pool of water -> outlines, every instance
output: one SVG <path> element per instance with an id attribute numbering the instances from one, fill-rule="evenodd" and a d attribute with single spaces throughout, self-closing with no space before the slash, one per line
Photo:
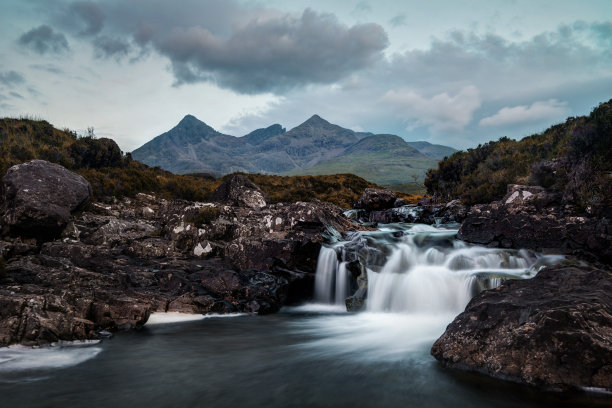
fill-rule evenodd
<path id="1" fill-rule="evenodd" d="M 161 319 L 139 331 L 122 333 L 101 342 L 39 349 L 9 348 L 0 349 L 0 407 L 7 407 L 278 407 L 544 407 L 604 405 L 611 400 L 588 394 L 571 397 L 538 392 L 529 388 L 443 369 L 429 353 L 431 345 L 452 319 L 453 315 L 418 313 L 379 313 L 369 312 L 350 314 L 335 306 L 307 305 L 295 308 L 286 308 L 275 315 L 216 317 L 181 322 L 174 318 Z"/>

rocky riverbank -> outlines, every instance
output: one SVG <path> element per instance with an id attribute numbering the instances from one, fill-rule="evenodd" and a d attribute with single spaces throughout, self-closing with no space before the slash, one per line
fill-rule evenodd
<path id="1" fill-rule="evenodd" d="M 608 270 L 582 266 L 559 266 L 543 269 L 536 277 L 529 280 L 511 280 L 492 290 L 485 291 L 473 298 L 464 311 L 448 327 L 446 331 L 434 344 L 431 353 L 447 367 L 482 373 L 497 378 L 553 390 L 586 389 L 612 390 L 612 273 Z"/>
<path id="2" fill-rule="evenodd" d="M 3 180 L 2 201 L 2 238 L 0 248 L 3 261 L 0 271 L 0 346 L 15 343 L 37 345 L 62 340 L 99 338 L 101 332 L 141 327 L 153 311 L 176 311 L 194 313 L 224 313 L 233 312 L 268 313 L 278 310 L 282 304 L 311 296 L 316 262 L 323 235 L 333 230 L 343 232 L 353 225 L 342 216 L 341 209 L 330 204 L 317 202 L 267 205 L 264 195 L 256 186 L 239 176 L 222 185 L 215 194 L 216 203 L 169 201 L 141 193 L 134 199 L 116 200 L 112 203 L 88 203 L 91 190 L 87 181 L 62 167 L 43 161 L 34 161 L 11 168 Z"/>

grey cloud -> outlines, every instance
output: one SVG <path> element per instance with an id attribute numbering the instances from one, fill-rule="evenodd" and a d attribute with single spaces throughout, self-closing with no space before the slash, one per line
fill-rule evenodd
<path id="1" fill-rule="evenodd" d="M 72 3 L 69 8 L 69 14 L 73 17 L 79 20 L 79 25 L 81 26 L 79 34 L 84 35 L 94 35 L 99 33 L 103 28 L 105 16 L 103 12 L 98 5 L 92 2 L 82 1 Z"/>
<path id="2" fill-rule="evenodd" d="M 254 93 L 272 91 L 284 91 L 293 87 L 313 83 L 331 83 L 357 70 L 371 65 L 380 59 L 388 43 L 386 32 L 377 24 L 362 24 L 349 27 L 342 25 L 331 15 L 318 13 L 307 9 L 298 19 L 288 15 L 263 21 L 256 20 L 237 30 L 227 39 L 220 38 L 204 28 L 195 28 L 176 30 L 155 42 L 157 49 L 171 60 L 174 74 L 179 83 L 214 80 L 218 85 L 245 93 Z"/>
<path id="3" fill-rule="evenodd" d="M 8 95 L 10 95 L 15 98 L 22 99 L 24 99 L 24 97 L 20 94 L 16 92 L 12 91 L 8 93 L 10 94 Z"/>
<path id="4" fill-rule="evenodd" d="M 308 92 L 290 92 L 280 103 L 272 105 L 264 112 L 236 117 L 227 127 L 230 134 L 244 133 L 254 125 L 261 127 L 277 121 L 288 127 L 296 125 L 315 112 L 321 112 L 328 119 L 345 126 L 358 125 L 365 130 L 380 133 L 394 133 L 412 140 L 421 139 L 463 148 L 504 136 L 519 138 L 543 130 L 570 115 L 585 115 L 598 103 L 610 99 L 612 54 L 602 43 L 607 24 L 585 24 L 576 27 L 572 24 L 522 41 L 512 41 L 496 35 L 477 35 L 470 32 L 457 32 L 432 42 L 429 48 L 399 53 L 369 69 L 340 80 L 337 87 L 311 87 Z"/>
<path id="5" fill-rule="evenodd" d="M 94 50 L 96 57 L 100 58 L 104 58 L 113 57 L 120 58 L 128 55 L 131 49 L 130 44 L 126 41 L 120 38 L 105 36 L 99 36 L 94 41 Z"/>
<path id="6" fill-rule="evenodd" d="M 0 83 L 6 86 L 11 86 L 23 83 L 25 82 L 25 78 L 19 73 L 15 71 L 11 70 L 12 71 L 0 72 Z"/>
<path id="7" fill-rule="evenodd" d="M 66 38 L 62 33 L 56 32 L 48 25 L 41 25 L 41 26 L 34 28 L 20 36 L 18 43 L 23 46 L 27 47 L 40 54 L 44 54 L 48 52 L 55 53 L 60 53 L 69 50 L 68 42 Z"/>
<path id="8" fill-rule="evenodd" d="M 390 19 L 389 22 L 392 26 L 396 27 L 403 26 L 407 25 L 407 16 L 404 14 L 399 14 Z"/>

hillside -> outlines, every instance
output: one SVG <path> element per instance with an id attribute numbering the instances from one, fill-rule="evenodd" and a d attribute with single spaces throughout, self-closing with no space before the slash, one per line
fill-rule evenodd
<path id="1" fill-rule="evenodd" d="M 437 168 L 428 172 L 425 184 L 429 194 L 440 200 L 448 200 L 459 197 L 468 204 L 485 203 L 499 199 L 506 193 L 506 185 L 514 183 L 544 186 L 557 193 L 557 199 L 561 202 L 575 206 L 578 210 L 593 211 L 612 207 L 612 100 L 601 104 L 587 116 L 567 118 L 566 122 L 551 127 L 542 133 L 533 135 L 517 141 L 505 137 L 465 151 L 458 152 L 440 162 Z"/>
<path id="2" fill-rule="evenodd" d="M 423 179 L 425 172 L 436 165 L 437 160 L 426 156 L 406 143 L 402 138 L 394 135 L 373 135 L 365 138 L 345 149 L 341 155 L 330 160 L 324 161 L 305 170 L 297 170 L 288 174 L 309 174 L 313 175 L 332 174 L 343 172 L 352 173 L 381 185 L 391 186 Z"/>
<path id="3" fill-rule="evenodd" d="M 437 161 L 455 151 L 449 147 L 422 142 L 407 142 L 394 135 L 377 135 L 367 132 L 356 132 L 331 123 L 316 114 L 288 132 L 279 124 L 256 130 L 243 137 L 228 136 L 218 132 L 191 115 L 187 115 L 177 126 L 132 152 L 133 158 L 152 166 L 157 166 L 178 173 L 204 172 L 222 175 L 234 172 L 245 172 L 269 174 L 286 174 L 290 175 L 352 173 L 357 174 L 375 183 L 387 185 L 414 183 L 413 173 L 422 182 L 426 170 L 435 166 Z"/>
<path id="4" fill-rule="evenodd" d="M 46 121 L 4 118 L 0 120 L 0 175 L 3 175 L 10 166 L 34 159 L 41 159 L 60 164 L 84 176 L 92 185 L 95 199 L 103 201 L 113 197 L 134 196 L 138 193 L 152 193 L 168 199 L 180 199 L 204 201 L 209 199 L 212 191 L 222 183 L 224 179 L 216 179 L 207 175 L 177 175 L 163 169 L 150 167 L 132 159 L 131 155 L 124 156 L 115 142 L 108 138 L 82 137 L 69 130 L 58 130 Z M 365 188 L 378 186 L 352 174 L 310 177 L 287 177 L 245 174 L 247 178 L 259 185 L 271 203 L 286 201 L 309 201 L 313 199 L 330 202 L 348 208 L 362 193 Z M 182 126 L 184 140 L 189 139 L 188 128 L 194 125 L 218 144 L 221 139 L 218 134 L 188 118 Z M 415 198 L 408 196 L 404 196 L 410 200 Z M 155 142 L 162 144 L 163 140 Z M 280 129 L 276 128 L 271 133 Z"/>

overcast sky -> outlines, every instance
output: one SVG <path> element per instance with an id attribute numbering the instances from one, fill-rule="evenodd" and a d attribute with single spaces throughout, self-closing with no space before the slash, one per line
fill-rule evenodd
<path id="1" fill-rule="evenodd" d="M 113 137 L 124 151 L 130 151 L 174 126 L 185 114 L 192 114 L 220 131 L 237 136 L 277 122 L 290 129 L 316 113 L 331 122 L 360 131 L 397 134 L 408 140 L 425 140 L 464 149 L 505 135 L 517 139 L 541 130 L 568 117 L 586 114 L 599 103 L 612 98 L 612 0 L 487 0 L 445 1 L 273 0 L 249 1 L 227 0 L 121 0 L 79 1 L 49 0 L 2 0 L 0 7 L 0 117 L 29 115 L 80 132 L 91 126 L 99 137 Z"/>

